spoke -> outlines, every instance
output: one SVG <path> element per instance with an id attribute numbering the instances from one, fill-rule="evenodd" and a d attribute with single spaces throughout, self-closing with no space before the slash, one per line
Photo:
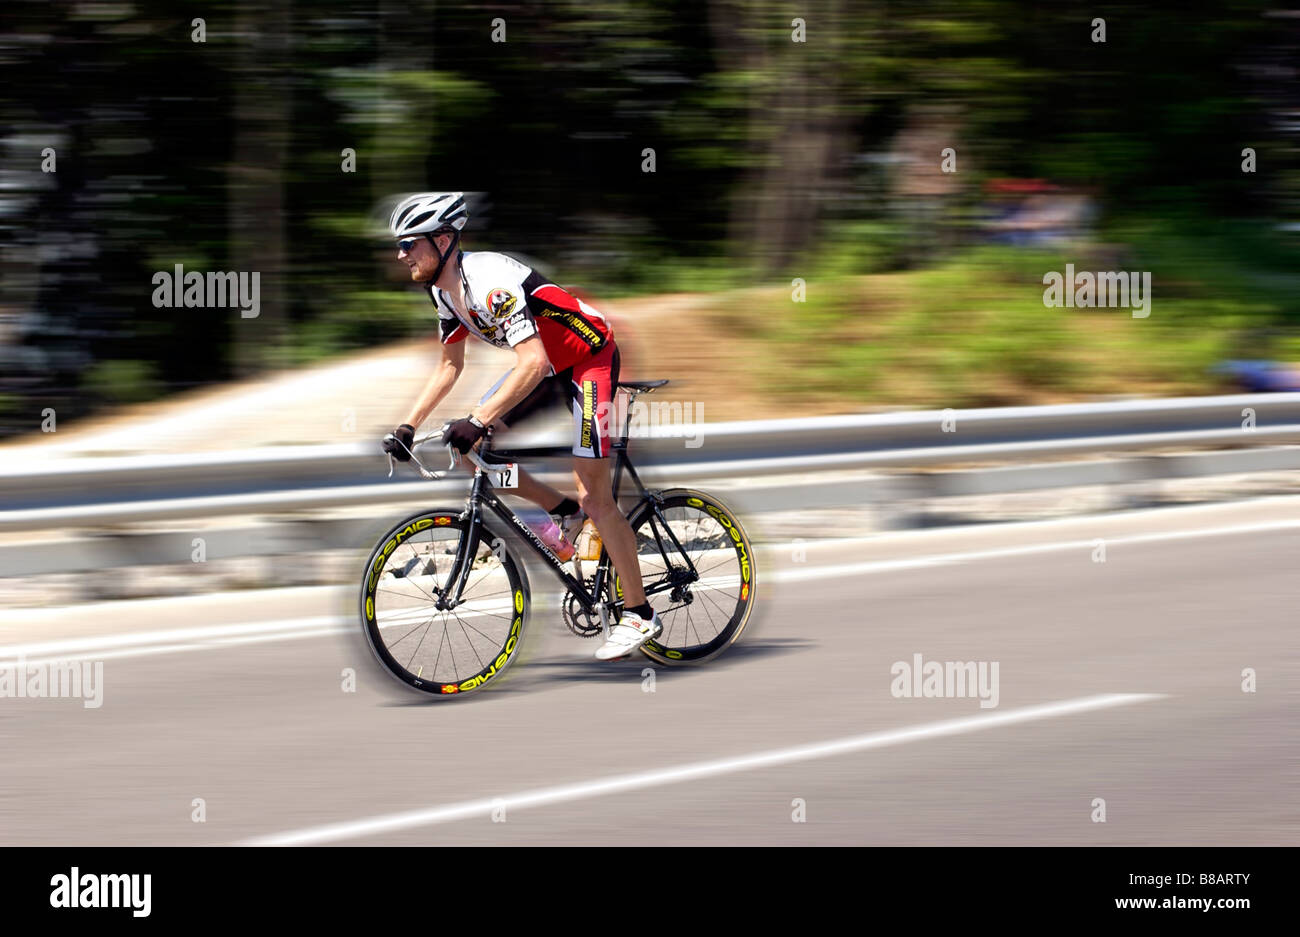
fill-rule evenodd
<path id="1" fill-rule="evenodd" d="M 431 602 L 436 602 L 436 597 L 410 578 L 403 576 L 399 580 L 414 586 L 420 593 L 420 595 L 395 593 L 404 597 L 414 599 L 426 599 Z M 396 581 L 400 577 L 391 577 Z"/>
<path id="2" fill-rule="evenodd" d="M 511 622 L 513 621 L 513 616 L 494 613 L 478 610 L 477 609 L 472 613 L 477 616 L 490 617 L 500 619 L 504 621 Z"/>
<path id="3" fill-rule="evenodd" d="M 422 633 L 420 640 L 417 644 L 416 647 L 408 661 L 407 669 L 409 673 L 409 664 L 414 661 L 416 655 L 422 645 L 423 641 L 427 635 L 427 629 L 424 635 Z M 431 625 L 433 619 L 431 617 L 430 623 Z M 444 639 L 445 637 L 445 626 L 444 628 Z"/>
<path id="4" fill-rule="evenodd" d="M 423 593 L 431 601 L 436 601 L 436 598 L 425 590 L 417 583 L 403 575 L 402 579 L 409 582 Z M 414 541 L 403 546 L 409 546 L 413 555 L 417 558 L 417 564 L 415 568 L 420 568 L 420 564 L 419 560 L 422 555 L 414 550 Z M 422 554 L 427 557 L 434 563 L 434 577 L 436 583 L 437 581 L 437 564 L 432 558 L 430 554 Z M 397 554 L 396 551 L 390 559 L 390 564 L 385 564 L 385 570 L 396 558 Z M 434 542 L 430 540 L 431 546 Z"/>
<path id="5" fill-rule="evenodd" d="M 701 575 L 705 572 L 715 569 L 725 563 L 729 563 L 733 561 L 735 557 L 728 555 L 714 564 L 704 569 L 700 569 L 697 565 L 696 571 Z"/>
<path id="6" fill-rule="evenodd" d="M 445 643 L 446 635 L 446 630 L 444 626 L 443 635 L 443 640 L 440 641 L 438 653 L 436 657 L 434 666 L 431 675 L 431 679 L 437 680 L 437 670 L 441 655 L 443 644 Z"/>
<path id="7" fill-rule="evenodd" d="M 680 611 L 681 606 L 665 611 L 664 614 L 669 616 L 672 622 L 667 633 L 666 638 L 671 636 L 672 630 L 675 626 L 677 620 L 675 616 L 678 611 Z"/>
<path id="8" fill-rule="evenodd" d="M 733 616 L 733 613 L 729 613 L 712 599 L 707 596 L 702 596 L 723 615 L 723 625 L 716 630 L 715 637 L 721 633 L 722 628 L 725 628 Z M 698 591 L 696 594 L 699 595 Z"/>
<path id="9" fill-rule="evenodd" d="M 492 571 L 490 566 L 485 565 L 479 577 L 471 583 L 467 582 L 466 588 L 462 594 L 465 594 L 471 591 L 473 587 L 477 585 L 487 578 Z M 505 572 L 504 566 L 498 563 L 498 567 L 501 571 L 504 576 Z"/>
<path id="10" fill-rule="evenodd" d="M 448 642 L 448 651 L 452 659 L 453 675 L 458 683 L 459 681 L 459 671 L 457 666 L 456 666 L 454 654 L 454 648 L 450 642 Z M 444 626 L 444 637 L 446 637 L 446 629 Z"/>
<path id="11" fill-rule="evenodd" d="M 411 630 L 390 644 L 389 642 L 385 642 L 386 646 L 391 648 L 399 644 L 421 627 L 425 627 L 431 624 L 435 616 L 430 616 L 429 618 L 416 624 Z"/>
<path id="12" fill-rule="evenodd" d="M 460 605 L 470 604 L 470 602 L 490 604 L 487 600 L 494 599 L 499 596 L 501 597 L 501 604 L 504 606 L 513 607 L 513 590 L 509 590 L 504 592 L 496 592 L 483 595 L 478 595 L 472 596 L 465 594 L 462 595 Z M 476 614 L 483 614 L 487 615 L 496 614 L 484 611 L 481 612 L 476 609 Z M 509 617 L 507 616 L 496 616 L 499 617 Z"/>
<path id="13" fill-rule="evenodd" d="M 715 595 L 724 595 L 729 599 L 735 600 L 736 604 L 740 604 L 740 597 L 727 593 L 721 589 L 707 589 L 709 597 L 715 597 Z M 695 595 L 702 595 L 706 592 L 697 588 L 695 591 Z"/>
<path id="14" fill-rule="evenodd" d="M 435 598 L 422 590 L 420 594 L 411 594 L 398 591 L 384 589 L 381 594 L 420 601 L 427 600 L 431 602 L 436 602 Z M 376 597 L 382 592 L 377 588 Z M 417 584 L 416 588 L 420 588 Z"/>
<path id="15" fill-rule="evenodd" d="M 468 598 L 472 598 L 476 600 L 482 600 L 489 599 L 500 596 L 512 597 L 514 590 L 508 587 L 504 590 L 499 590 L 495 592 L 479 595 L 470 596 L 471 587 L 467 585 L 467 588 L 461 597 L 462 601 Z M 472 584 L 477 586 L 477 583 Z"/>
<path id="16" fill-rule="evenodd" d="M 465 636 L 471 651 L 474 655 L 479 664 L 479 670 L 483 669 L 482 660 L 474 646 L 472 641 L 469 637 L 464 621 L 453 611 L 452 613 L 462 628 L 462 632 Z"/>
<path id="17" fill-rule="evenodd" d="M 691 614 L 690 607 L 689 604 L 686 608 L 688 631 L 688 637 L 693 626 L 693 617 Z M 696 635 L 697 641 L 699 637 L 698 631 L 697 630 Z M 703 644 L 703 641 L 698 641 L 699 644 Z"/>
<path id="18" fill-rule="evenodd" d="M 495 639 L 466 622 L 458 615 L 457 616 L 453 609 L 452 615 L 456 615 L 457 620 L 461 622 L 463 628 L 466 627 L 474 631 L 481 636 L 487 641 L 491 643 L 495 643 Z M 502 616 L 493 616 L 497 618 Z"/>
<path id="19" fill-rule="evenodd" d="M 738 596 L 728 592 L 717 586 L 706 586 L 702 587 L 697 583 L 694 591 L 698 593 L 706 590 L 711 595 L 722 595 L 732 599 L 738 602 L 740 601 Z"/>

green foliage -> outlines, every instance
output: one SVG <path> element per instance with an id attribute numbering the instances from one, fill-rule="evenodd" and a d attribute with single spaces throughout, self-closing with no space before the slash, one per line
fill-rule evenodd
<path id="1" fill-rule="evenodd" d="M 85 375 L 83 386 L 86 392 L 103 401 L 118 404 L 140 403 L 158 396 L 159 387 L 155 366 L 150 362 L 138 360 L 107 360 L 94 363 Z"/>
<path id="2" fill-rule="evenodd" d="M 289 343 L 292 363 L 302 365 L 336 354 L 421 335 L 433 334 L 436 328 L 436 313 L 426 295 L 407 289 L 386 291 L 357 291 L 337 298 L 323 314 L 298 325 Z"/>
<path id="3" fill-rule="evenodd" d="M 791 374 L 779 390 L 803 403 L 843 410 L 884 405 L 951 407 L 987 406 L 1121 393 L 1200 393 L 1214 389 L 1219 380 L 1209 372 L 1215 363 L 1230 357 L 1300 357 L 1300 337 L 1284 331 L 1259 330 L 1262 323 L 1283 321 L 1289 301 L 1284 280 L 1239 295 L 1220 289 L 1220 282 L 1250 279 L 1250 271 L 1228 252 L 1214 254 L 1215 242 L 1150 236 L 1134 253 L 1154 260 L 1152 315 L 1136 320 L 1128 309 L 1044 307 L 1042 277 L 1049 270 L 1063 271 L 1066 257 L 1055 252 L 989 248 L 966 251 L 950 262 L 931 269 L 867 277 L 835 275 L 808 280 L 806 302 L 792 304 L 789 291 L 774 289 L 723 304 L 723 318 L 734 335 L 752 334 L 757 375 Z M 1181 247 L 1193 258 L 1161 265 Z"/>
<path id="4" fill-rule="evenodd" d="M 504 5 L 508 42 L 492 42 L 490 7 L 432 2 L 263 4 L 217 0 L 205 6 L 210 38 L 200 46 L 170 4 L 9 4 L 0 58 L 0 118 L 15 142 L 3 167 L 13 178 L 5 277 L 21 309 L 51 323 L 23 337 L 63 371 L 0 381 L 0 393 L 36 398 L 75 385 L 86 389 L 70 411 L 248 374 L 286 357 L 301 361 L 428 331 L 428 303 L 386 276 L 392 244 L 371 235 L 383 197 L 428 186 L 480 193 L 467 241 L 540 259 L 557 279 L 605 296 L 682 291 L 720 293 L 767 284 L 777 298 L 764 323 L 788 321 L 790 279 L 806 279 L 810 297 L 794 316 L 851 341 L 826 342 L 762 325 L 774 369 L 790 354 L 807 368 L 793 384 L 864 403 L 935 398 L 982 400 L 1199 386 L 1214 355 L 1294 354 L 1300 236 L 1279 233 L 1275 220 L 1300 221 L 1300 169 L 1276 73 L 1292 42 L 1265 1 L 1239 0 L 1190 15 L 1182 4 L 1106 4 L 1107 43 L 1091 42 L 1090 12 L 1021 0 L 811 4 L 806 12 L 773 0 L 582 0 Z M 1041 272 L 1086 259 L 1065 252 L 978 249 L 981 183 L 995 176 L 1034 177 L 1085 188 L 1104 223 L 1093 255 L 1153 273 L 1157 306 L 1150 320 L 1041 307 Z M 234 339 L 236 317 L 153 308 L 149 276 L 178 262 L 190 270 L 261 270 L 266 349 Z M 899 183 L 935 171 L 906 150 L 907 139 L 924 154 L 951 139 L 960 165 L 934 213 L 919 220 Z M 58 175 L 34 173 L 31 151 L 48 143 L 59 147 Z M 1259 150 L 1259 172 L 1239 172 L 1243 145 Z M 792 16 L 807 17 L 807 43 L 791 42 Z M 356 150 L 357 172 L 340 172 L 342 148 Z M 656 150 L 657 172 L 641 172 L 643 149 Z M 748 314 L 753 294 L 720 301 Z M 44 244 L 74 245 L 49 261 Z"/>

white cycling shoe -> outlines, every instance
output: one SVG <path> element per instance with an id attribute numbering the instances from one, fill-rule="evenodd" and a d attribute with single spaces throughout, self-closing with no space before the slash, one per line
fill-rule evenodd
<path id="1" fill-rule="evenodd" d="M 652 613 L 651 620 L 646 620 L 634 613 L 625 611 L 617 624 L 611 629 L 608 641 L 594 652 L 597 660 L 613 660 L 630 655 L 647 642 L 662 634 L 663 628 L 657 613 Z"/>

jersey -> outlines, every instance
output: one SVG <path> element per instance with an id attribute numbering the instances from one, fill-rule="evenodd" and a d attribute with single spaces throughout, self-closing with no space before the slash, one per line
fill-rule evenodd
<path id="1" fill-rule="evenodd" d="M 463 252 L 458 259 L 468 316 L 458 313 L 447 293 L 431 284 L 427 288 L 439 315 L 440 337 L 444 345 L 461 341 L 471 334 L 496 347 L 510 348 L 535 335 L 540 337 L 554 373 L 562 372 L 595 355 L 613 340 L 613 329 L 601 313 L 519 261 L 504 254 L 492 252 Z"/>

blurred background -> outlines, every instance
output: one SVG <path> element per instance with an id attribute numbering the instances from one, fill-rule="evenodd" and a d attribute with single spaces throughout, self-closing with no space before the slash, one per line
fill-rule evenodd
<path id="1" fill-rule="evenodd" d="M 1001 667 L 1003 707 L 1083 702 L 1051 727 L 1001 728 L 655 788 L 634 805 L 584 790 L 581 803 L 372 834 L 363 843 L 1295 844 L 1296 610 L 1300 475 L 1300 392 L 1300 366 L 1300 11 L 1271 2 L 1050 4 L 1020 0 L 645 0 L 172 2 L 7 0 L 0 7 L 0 699 L 0 839 L 4 844 L 229 842 L 358 818 L 982 715 L 973 698 L 903 699 L 891 694 L 891 662 L 980 660 Z M 465 479 L 387 478 L 378 440 L 406 414 L 438 356 L 433 308 L 397 258 L 379 206 L 395 194 L 427 189 L 473 193 L 465 249 L 508 251 L 580 295 L 614 320 L 626 378 L 673 381 L 649 399 L 678 426 L 629 446 L 648 486 L 696 486 L 726 503 L 750 534 L 760 599 L 742 640 L 706 668 L 643 671 L 644 660 L 601 665 L 561 621 L 562 589 L 536 565 L 524 659 L 500 687 L 449 706 L 394 705 L 358 626 L 357 584 L 370 549 L 401 516 L 464 500 Z M 7 660 L 107 662 L 105 706 L 3 695 Z M 1044 305 L 1045 274 L 1074 271 L 1150 274 L 1149 311 Z M 156 275 L 182 270 L 259 275 L 258 306 L 155 307 Z M 425 426 L 463 415 L 514 358 L 478 343 L 453 394 Z M 572 493 L 569 459 L 529 466 Z M 1124 694 L 1124 709 L 1092 711 L 1097 694 Z M 1089 815 L 1109 797 L 1114 823 Z"/>
<path id="2" fill-rule="evenodd" d="M 1288 386 L 1287 361 L 1300 361 L 1300 156 L 1299 12 L 1265 2 L 1100 4 L 1088 11 L 1023 2 L 779 3 L 760 0 L 441 3 L 421 2 L 208 3 L 188 12 L 171 3 L 11 0 L 0 28 L 0 265 L 0 433 L 37 432 L 43 407 L 56 407 L 62 427 L 99 411 L 302 365 L 430 332 L 431 312 L 371 223 L 385 195 L 429 187 L 479 193 L 465 246 L 516 252 L 629 319 L 645 364 L 692 371 L 689 393 L 755 415 L 845 412 L 896 406 L 948 407 Z M 1070 262 L 1079 270 L 1150 270 L 1155 300 L 1149 320 L 1120 309 L 1044 308 L 1042 274 Z M 187 269 L 261 272 L 261 315 L 243 320 L 237 310 L 154 308 L 152 274 Z M 44 148 L 54 149 L 56 172 L 42 171 Z M 805 302 L 792 301 L 794 277 L 806 283 Z"/>

